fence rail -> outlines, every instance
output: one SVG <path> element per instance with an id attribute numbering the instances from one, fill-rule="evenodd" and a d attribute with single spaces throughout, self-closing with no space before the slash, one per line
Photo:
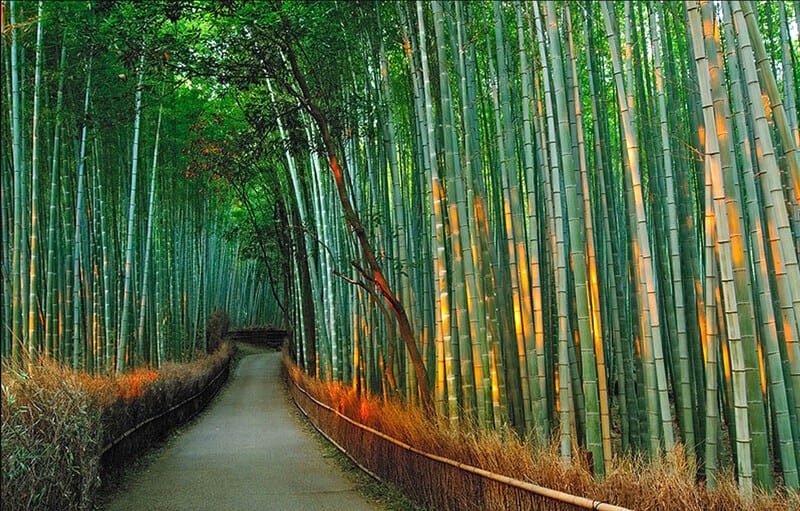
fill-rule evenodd
<path id="1" fill-rule="evenodd" d="M 280 329 L 254 329 L 252 330 L 245 330 L 229 331 L 227 337 L 232 341 L 237 342 L 241 342 L 263 346 L 275 350 L 280 350 L 287 336 L 287 331 Z"/>
<path id="2" fill-rule="evenodd" d="M 327 439 L 365 471 L 377 479 L 389 482 L 400 488 L 413 499 L 426 506 L 441 510 L 498 509 L 531 510 L 565 510 L 588 509 L 603 511 L 631 511 L 626 508 L 573 495 L 495 473 L 420 450 L 354 420 L 314 398 L 290 376 L 290 391 L 298 408 Z"/>
<path id="3" fill-rule="evenodd" d="M 204 385 L 200 390 L 166 409 L 141 421 L 105 444 L 100 452 L 101 463 L 106 466 L 128 457 L 139 450 L 143 444 L 149 443 L 152 439 L 162 437 L 164 433 L 190 420 L 203 410 L 219 391 L 229 376 L 231 361 L 230 358 L 220 369 L 215 376 Z"/>

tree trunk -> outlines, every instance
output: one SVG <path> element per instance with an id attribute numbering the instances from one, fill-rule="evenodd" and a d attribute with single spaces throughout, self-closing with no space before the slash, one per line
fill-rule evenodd
<path id="1" fill-rule="evenodd" d="M 346 186 L 349 177 L 346 166 L 340 166 L 336 153 L 334 142 L 328 128 L 327 120 L 315 102 L 302 74 L 291 46 L 287 44 L 284 49 L 294 77 L 301 90 L 303 105 L 308 111 L 318 128 L 326 151 L 329 165 L 335 181 L 338 195 L 345 214 L 346 220 L 364 253 L 370 272 L 368 276 L 388 305 L 398 323 L 399 333 L 409 352 L 417 377 L 418 390 L 421 402 L 427 410 L 432 410 L 427 371 L 421 356 L 405 309 L 391 289 L 379 265 L 357 213 L 352 206 Z"/>

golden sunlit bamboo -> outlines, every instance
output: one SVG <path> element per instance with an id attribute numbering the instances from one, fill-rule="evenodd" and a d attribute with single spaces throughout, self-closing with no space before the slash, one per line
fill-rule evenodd
<path id="1" fill-rule="evenodd" d="M 728 215 L 725 206 L 725 199 L 717 125 L 711 91 L 711 81 L 708 58 L 705 50 L 700 6 L 698 2 L 690 1 L 686 4 L 696 61 L 703 108 L 705 132 L 704 142 L 705 150 L 705 170 L 710 181 L 715 220 L 715 230 L 718 264 L 724 309 L 726 334 L 730 351 L 730 363 L 732 374 L 736 438 L 737 472 L 740 489 L 746 494 L 752 494 L 753 474 L 751 447 L 750 420 L 748 409 L 745 358 L 738 304 L 733 272 L 733 258 Z"/>

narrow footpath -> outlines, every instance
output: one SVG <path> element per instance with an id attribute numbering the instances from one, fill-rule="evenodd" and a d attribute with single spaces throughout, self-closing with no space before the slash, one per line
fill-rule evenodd
<path id="1" fill-rule="evenodd" d="M 122 489 L 107 506 L 108 511 L 149 510 L 169 511 L 178 510 L 338 510 L 355 511 L 380 509 L 356 491 L 355 486 L 330 459 L 325 457 L 320 447 L 293 412 L 280 377 L 281 354 L 269 352 L 253 354 L 242 359 L 226 388 L 194 423 L 184 429 L 159 452 L 150 463 L 127 479 Z"/>

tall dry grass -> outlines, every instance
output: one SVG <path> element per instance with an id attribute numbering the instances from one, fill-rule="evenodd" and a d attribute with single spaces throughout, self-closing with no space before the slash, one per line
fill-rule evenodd
<path id="1" fill-rule="evenodd" d="M 103 449 L 125 432 L 148 418 L 160 413 L 203 389 L 232 357 L 235 348 L 228 341 L 212 354 L 187 364 L 165 364 L 160 370 L 140 369 L 118 377 L 79 373 L 50 361 L 43 361 L 24 368 L 2 363 L 2 395 L 0 417 L 2 421 L 2 484 L 0 504 L 3 510 L 92 510 L 103 473 L 100 461 Z M 144 446 L 140 443 L 132 446 L 133 451 Z"/>
<path id="2" fill-rule="evenodd" d="M 2 508 L 6 510 L 29 509 L 91 509 L 94 493 L 99 485 L 99 450 L 102 439 L 100 411 L 86 391 L 85 383 L 81 375 L 52 363 L 43 363 L 24 373 L 3 365 L 1 410 L 2 426 Z"/>
<path id="3" fill-rule="evenodd" d="M 486 431 L 475 428 L 453 428 L 440 417 L 427 418 L 420 411 L 397 402 L 386 402 L 370 396 L 359 396 L 354 389 L 337 383 L 329 384 L 310 378 L 285 357 L 288 376 L 317 399 L 350 418 L 422 451 L 548 488 L 637 510 L 716 510 L 721 511 L 744 510 L 786 511 L 800 509 L 800 495 L 781 490 L 772 494 L 759 492 L 751 499 L 740 497 L 733 474 L 723 475 L 717 488 L 711 489 L 696 481 L 697 466 L 680 446 L 654 460 L 639 456 L 615 456 L 604 479 L 596 479 L 581 456 L 575 455 L 573 463 L 563 463 L 556 441 L 538 447 L 509 431 Z M 300 392 L 292 391 L 295 397 L 324 431 L 369 470 L 400 487 L 415 501 L 435 509 L 577 509 L 542 500 L 451 467 L 445 467 L 405 450 L 389 445 L 317 407 Z"/>

